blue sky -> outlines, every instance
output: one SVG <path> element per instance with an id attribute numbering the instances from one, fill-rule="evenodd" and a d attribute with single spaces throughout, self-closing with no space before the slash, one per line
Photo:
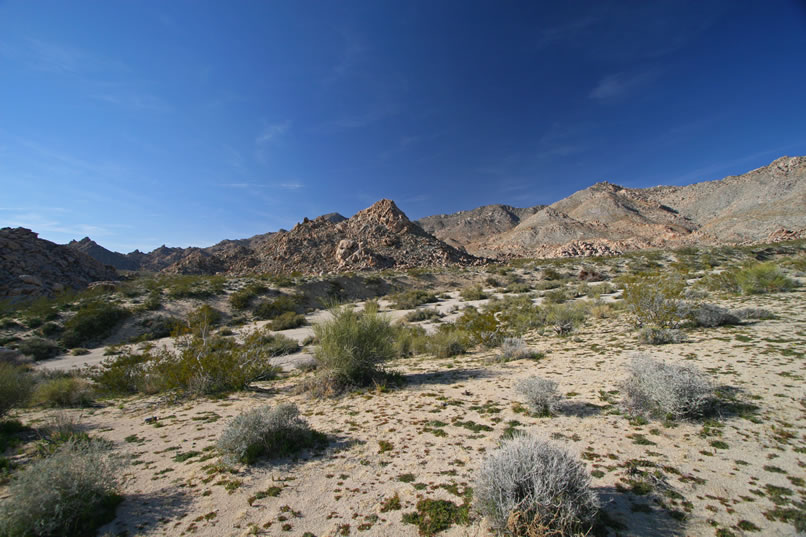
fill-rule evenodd
<path id="1" fill-rule="evenodd" d="M 393 199 L 412 219 L 500 202 L 520 206 L 550 203 L 602 179 L 635 188 L 716 179 L 765 165 L 781 155 L 806 155 L 806 12 L 801 1 L 502 2 L 448 1 L 141 1 L 0 1 L 0 226 L 25 226 L 58 243 L 89 236 L 110 249 L 126 252 L 160 246 L 202 246 L 292 226 L 303 218 L 334 211 L 348 216 L 384 197 Z"/>

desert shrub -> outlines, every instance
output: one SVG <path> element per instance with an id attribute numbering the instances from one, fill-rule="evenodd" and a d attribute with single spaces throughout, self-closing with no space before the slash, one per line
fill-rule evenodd
<path id="1" fill-rule="evenodd" d="M 546 321 L 544 309 L 534 304 L 528 296 L 508 296 L 501 299 L 491 299 L 485 307 L 485 311 L 493 312 L 498 320 L 505 328 L 507 334 L 514 335 L 520 335 L 531 329 L 544 326 Z"/>
<path id="2" fill-rule="evenodd" d="M 431 292 L 419 289 L 413 289 L 402 292 L 389 296 L 389 299 L 392 303 L 393 309 L 413 309 L 421 305 L 428 303 L 433 303 L 438 301 L 437 295 Z"/>
<path id="3" fill-rule="evenodd" d="M 170 298 L 176 299 L 185 298 L 195 298 L 199 299 L 208 298 L 223 293 L 226 280 L 225 276 L 183 275 L 175 275 L 164 279 L 162 283 L 167 288 L 167 292 Z"/>
<path id="4" fill-rule="evenodd" d="M 689 312 L 689 307 L 682 298 L 685 285 L 680 279 L 658 276 L 637 278 L 625 284 L 623 296 L 627 309 L 634 317 L 637 326 L 649 325 L 664 328 L 676 328 L 687 320 Z"/>
<path id="5" fill-rule="evenodd" d="M 532 288 L 529 284 L 520 282 L 511 282 L 504 290 L 504 292 L 509 293 L 517 294 L 521 294 L 531 292 Z"/>
<path id="6" fill-rule="evenodd" d="M 774 314 L 767 310 L 760 308 L 745 308 L 731 311 L 732 314 L 742 320 L 766 320 L 775 318 Z"/>
<path id="7" fill-rule="evenodd" d="M 490 287 L 500 287 L 501 285 L 500 281 L 496 278 L 493 276 L 487 276 L 484 281 L 485 285 L 489 286 Z"/>
<path id="8" fill-rule="evenodd" d="M 625 404 L 628 410 L 637 414 L 669 419 L 694 418 L 702 416 L 711 409 L 714 399 L 714 389 L 710 380 L 696 367 L 689 365 L 668 364 L 643 355 L 638 355 L 633 358 L 629 367 L 630 375 L 624 384 Z"/>
<path id="9" fill-rule="evenodd" d="M 217 446 L 226 462 L 233 463 L 240 462 L 250 464 L 260 457 L 277 458 L 297 453 L 303 449 L 318 446 L 326 442 L 326 436 L 311 429 L 304 419 L 300 417 L 297 407 L 292 404 L 283 404 L 273 408 L 267 405 L 255 408 L 242 413 L 231 421 L 218 439 Z"/>
<path id="10" fill-rule="evenodd" d="M 509 334 L 507 329 L 499 320 L 493 311 L 489 310 L 479 311 L 471 307 L 467 307 L 464 311 L 462 315 L 455 321 L 455 328 L 467 334 L 473 344 L 480 344 L 490 348 L 498 346 Z"/>
<path id="11" fill-rule="evenodd" d="M 516 391 L 523 395 L 530 410 L 540 416 L 551 416 L 562 396 L 557 391 L 558 384 L 554 381 L 534 376 L 530 376 L 518 382 L 515 386 Z"/>
<path id="12" fill-rule="evenodd" d="M 379 366 L 395 356 L 394 340 L 395 330 L 387 319 L 378 314 L 359 312 L 344 308 L 336 308 L 332 310 L 333 319 L 314 325 L 314 333 L 320 342 L 316 352 L 316 358 L 321 368 L 343 383 L 348 384 L 364 385 L 372 381 L 377 375 Z"/>
<path id="13" fill-rule="evenodd" d="M 131 313 L 124 308 L 108 302 L 96 301 L 85 305 L 78 310 L 75 315 L 65 322 L 61 341 L 63 345 L 69 348 L 85 345 L 90 342 L 99 340 L 109 335 L 114 328 Z"/>
<path id="14" fill-rule="evenodd" d="M 261 302 L 254 308 L 253 312 L 256 318 L 265 320 L 269 319 L 273 319 L 285 313 L 289 312 L 296 313 L 298 305 L 296 298 L 286 295 L 281 295 L 274 299 Z"/>
<path id="15" fill-rule="evenodd" d="M 44 337 L 51 338 L 60 334 L 63 329 L 61 325 L 52 321 L 50 321 L 45 323 L 39 327 L 38 332 Z"/>
<path id="16" fill-rule="evenodd" d="M 4 362 L 0 362 L 0 418 L 2 418 L 10 409 L 25 403 L 30 395 L 33 385 L 33 381 L 30 376 L 23 367 Z"/>
<path id="17" fill-rule="evenodd" d="M 404 326 L 396 326 L 396 334 L 394 341 L 395 354 L 399 357 L 406 357 L 426 352 L 428 347 L 428 337 L 424 328 L 420 326 Z"/>
<path id="18" fill-rule="evenodd" d="M 482 300 L 487 298 L 487 296 L 480 285 L 465 287 L 460 291 L 460 295 L 463 300 L 468 301 Z"/>
<path id="19" fill-rule="evenodd" d="M 738 324 L 742 321 L 739 317 L 726 309 L 712 304 L 702 304 L 692 310 L 691 315 L 692 320 L 697 326 L 706 327 L 713 327 Z"/>
<path id="20" fill-rule="evenodd" d="M 220 323 L 222 318 L 222 313 L 218 310 L 212 307 L 207 304 L 203 304 L 188 314 L 187 319 L 187 329 L 184 333 L 190 333 L 197 337 L 205 337 L 212 329 L 212 328 Z"/>
<path id="21" fill-rule="evenodd" d="M 583 324 L 588 314 L 588 309 L 584 304 L 578 303 L 572 304 L 552 304 L 545 307 L 545 322 L 557 335 L 565 335 L 571 332 Z"/>
<path id="22" fill-rule="evenodd" d="M 586 534 L 591 528 L 598 512 L 599 500 L 590 487 L 590 478 L 583 463 L 564 450 L 546 441 L 530 435 L 517 435 L 503 442 L 501 446 L 486 457 L 479 471 L 474 488 L 476 510 L 488 518 L 492 530 L 514 536 L 563 535 Z"/>
<path id="23" fill-rule="evenodd" d="M 736 271 L 734 276 L 739 292 L 744 295 L 761 294 L 775 292 L 783 292 L 788 291 L 796 287 L 797 282 L 789 278 L 773 263 L 760 263 L 748 266 Z"/>
<path id="24" fill-rule="evenodd" d="M 405 315 L 404 320 L 408 322 L 418 322 L 422 321 L 435 320 L 441 318 L 443 315 L 435 308 L 422 308 L 411 312 Z"/>
<path id="25" fill-rule="evenodd" d="M 544 303 L 549 304 L 560 304 L 565 302 L 569 299 L 568 292 L 564 289 L 555 289 L 547 291 L 543 294 Z"/>
<path id="26" fill-rule="evenodd" d="M 90 383 L 84 379 L 72 376 L 63 376 L 59 377 L 46 379 L 36 385 L 31 399 L 34 404 L 50 407 L 84 407 L 92 404 L 94 391 Z"/>
<path id="27" fill-rule="evenodd" d="M 62 348 L 56 343 L 50 340 L 36 337 L 32 337 L 22 341 L 17 344 L 17 350 L 23 354 L 30 357 L 36 361 L 48 359 L 57 356 L 62 352 Z"/>
<path id="28" fill-rule="evenodd" d="M 504 338 L 500 347 L 500 353 L 496 361 L 505 362 L 522 359 L 534 358 L 540 355 L 539 353 L 528 348 L 525 342 L 520 338 Z"/>
<path id="29" fill-rule="evenodd" d="M 380 305 L 377 299 L 370 299 L 365 301 L 363 308 L 365 312 L 372 314 L 377 314 L 380 310 Z"/>
<path id="30" fill-rule="evenodd" d="M 153 315 L 155 316 L 146 317 L 138 321 L 138 325 L 143 331 L 141 335 L 135 339 L 139 341 L 146 341 L 164 338 L 181 331 L 183 325 L 183 321 L 177 318 L 164 315 Z"/>
<path id="31" fill-rule="evenodd" d="M 447 326 L 441 328 L 435 333 L 428 337 L 426 348 L 427 352 L 439 358 L 446 358 L 466 353 L 471 344 L 469 335 L 462 330 L 452 329 Z"/>
<path id="32" fill-rule="evenodd" d="M 100 390 L 110 393 L 154 393 L 173 390 L 189 395 L 213 394 L 246 389 L 253 382 L 274 379 L 280 370 L 269 362 L 272 357 L 297 351 L 299 347 L 296 342 L 283 336 L 257 331 L 246 336 L 242 344 L 230 338 L 211 336 L 204 337 L 191 336 L 180 342 L 176 351 L 148 349 L 141 354 L 127 353 L 106 361 L 91 371 L 90 375 Z"/>
<path id="33" fill-rule="evenodd" d="M 231 294 L 229 298 L 229 302 L 232 308 L 236 310 L 244 310 L 248 308 L 251 302 L 258 294 L 265 293 L 268 289 L 266 286 L 260 283 L 255 283 L 247 286 L 246 287 Z"/>
<path id="34" fill-rule="evenodd" d="M 656 345 L 679 343 L 686 341 L 685 335 L 678 329 L 664 328 L 660 328 L 653 326 L 645 326 L 639 330 L 638 335 L 639 342 L 647 344 Z"/>
<path id="35" fill-rule="evenodd" d="M 80 536 L 94 534 L 96 529 L 114 518 L 115 509 L 122 499 L 117 493 L 120 462 L 99 444 L 83 442 L 68 442 L 49 457 L 32 462 L 28 467 L 16 474 L 10 486 L 10 497 L 0 505 L 0 536 Z"/>
<path id="36" fill-rule="evenodd" d="M 76 347 L 78 348 L 74 348 L 70 351 L 70 355 L 75 356 L 80 356 L 89 354 L 90 352 L 88 349 L 80 347 Z"/>
<path id="37" fill-rule="evenodd" d="M 295 328 L 305 325 L 307 322 L 305 316 L 301 314 L 297 314 L 293 312 L 286 312 L 273 319 L 270 324 L 271 330 L 278 331 Z"/>

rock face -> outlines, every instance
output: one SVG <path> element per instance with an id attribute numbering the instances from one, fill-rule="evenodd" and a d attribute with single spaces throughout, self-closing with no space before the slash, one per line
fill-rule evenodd
<path id="1" fill-rule="evenodd" d="M 471 253 L 476 253 L 488 238 L 508 231 L 516 226 L 524 219 L 529 217 L 545 207 L 541 205 L 527 208 L 518 208 L 507 205 L 494 204 L 484 206 L 468 211 L 461 211 L 451 214 L 443 214 L 426 217 L 416 221 L 422 228 L 439 239 L 457 248 L 464 249 Z"/>
<path id="2" fill-rule="evenodd" d="M 323 216 L 297 224 L 292 230 L 274 235 L 256 249 L 248 267 L 238 260 L 230 269 L 235 272 L 282 272 L 299 271 L 307 273 L 337 272 L 392 268 L 402 269 L 423 266 L 468 265 L 482 263 L 482 260 L 458 250 L 437 239 L 409 220 L 393 201 L 385 199 L 343 221 L 334 223 Z"/>
<path id="3" fill-rule="evenodd" d="M 0 298 L 17 300 L 28 297 L 51 295 L 69 288 L 81 289 L 94 281 L 106 281 L 119 279 L 114 267 L 104 265 L 77 249 L 39 239 L 37 234 L 25 228 L 1 228 L 0 233 Z"/>

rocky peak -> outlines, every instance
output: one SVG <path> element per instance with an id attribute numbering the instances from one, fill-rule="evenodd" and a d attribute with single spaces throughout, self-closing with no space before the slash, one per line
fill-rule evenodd
<path id="1" fill-rule="evenodd" d="M 424 233 L 420 227 L 410 221 L 403 211 L 398 208 L 394 201 L 387 199 L 382 199 L 366 209 L 362 210 L 346 221 L 352 227 L 366 225 L 373 225 L 380 226 L 394 233 L 402 233 L 407 232 L 419 234 Z"/>

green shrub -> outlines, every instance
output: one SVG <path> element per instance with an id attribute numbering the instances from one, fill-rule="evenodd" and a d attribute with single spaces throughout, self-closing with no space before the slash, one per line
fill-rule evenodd
<path id="1" fill-rule="evenodd" d="M 793 280 L 787 277 L 777 266 L 772 263 L 759 263 L 738 270 L 735 274 L 735 281 L 741 295 L 763 294 L 775 292 L 783 292 L 788 291 L 796 287 L 797 283 Z"/>
<path id="2" fill-rule="evenodd" d="M 0 505 L 0 535 L 5 537 L 28 536 L 81 536 L 95 534 L 96 529 L 114 518 L 115 509 L 122 499 L 117 493 L 120 463 L 98 444 L 85 442 L 79 443 L 69 442 L 49 457 L 34 461 L 26 468 L 15 475 L 9 490 L 11 496 Z"/>
<path id="3" fill-rule="evenodd" d="M 61 325 L 52 321 L 50 321 L 43 324 L 38 330 L 39 334 L 40 334 L 44 337 L 51 338 L 60 334 L 63 329 Z"/>
<path id="4" fill-rule="evenodd" d="M 544 304 L 558 304 L 566 302 L 569 298 L 568 293 L 565 289 L 557 289 L 553 290 L 547 291 L 543 294 Z"/>
<path id="5" fill-rule="evenodd" d="M 455 328 L 467 334 L 473 344 L 481 344 L 490 348 L 498 346 L 508 334 L 506 329 L 501 324 L 493 311 L 486 310 L 481 312 L 472 307 L 466 309 L 462 315 L 455 321 Z"/>
<path id="6" fill-rule="evenodd" d="M 282 295 L 274 299 L 261 302 L 255 307 L 254 312 L 255 317 L 259 319 L 273 319 L 287 312 L 296 312 L 298 307 L 297 300 L 292 296 Z"/>
<path id="7" fill-rule="evenodd" d="M 173 299 L 188 298 L 195 298 L 199 299 L 208 298 L 223 293 L 226 281 L 226 277 L 220 276 L 186 275 L 175 275 L 164 279 L 162 283 L 166 286 L 169 297 Z"/>
<path id="8" fill-rule="evenodd" d="M 465 332 L 451 327 L 453 325 L 446 325 L 429 337 L 427 343 L 427 352 L 439 358 L 446 358 L 466 353 L 471 344 L 469 335 Z"/>
<path id="9" fill-rule="evenodd" d="M 464 301 L 473 301 L 486 299 L 487 295 L 483 291 L 482 287 L 480 285 L 463 288 L 460 292 L 460 295 Z"/>
<path id="10" fill-rule="evenodd" d="M 271 330 L 278 331 L 295 328 L 305 325 L 307 322 L 305 316 L 301 314 L 297 314 L 293 312 L 286 312 L 273 319 L 270 324 Z"/>
<path id="11" fill-rule="evenodd" d="M 395 309 L 413 309 L 421 305 L 428 303 L 433 303 L 438 301 L 437 295 L 431 292 L 419 289 L 413 289 L 389 296 L 389 300 L 392 302 L 392 307 Z"/>
<path id="12" fill-rule="evenodd" d="M 319 341 L 319 346 L 316 351 L 316 357 L 321 369 L 327 372 L 340 382 L 347 384 L 365 385 L 373 380 L 377 375 L 379 366 L 395 356 L 394 338 L 395 330 L 387 319 L 377 314 L 358 312 L 344 308 L 337 308 L 332 310 L 333 319 L 314 326 L 314 333 Z"/>
<path id="13" fill-rule="evenodd" d="M 58 355 L 62 352 L 62 348 L 57 344 L 52 341 L 45 339 L 36 337 L 32 337 L 19 342 L 16 349 L 23 354 L 37 361 L 52 358 Z"/>
<path id="14" fill-rule="evenodd" d="M 90 383 L 84 379 L 72 376 L 63 376 L 63 377 L 47 379 L 41 382 L 35 387 L 32 397 L 32 402 L 37 405 L 52 407 L 86 407 L 93 403 L 93 389 Z"/>
<path id="15" fill-rule="evenodd" d="M 235 418 L 229 423 L 219 438 L 217 444 L 219 451 L 223 454 L 225 462 L 232 463 L 240 462 L 250 464 L 262 457 L 273 459 L 297 453 L 303 449 L 320 446 L 326 443 L 326 436 L 315 431 L 300 417 L 297 407 L 292 404 L 283 404 L 273 408 L 267 405 L 248 410 Z"/>
<path id="16" fill-rule="evenodd" d="M 685 285 L 681 280 L 669 277 L 656 276 L 637 278 L 625 284 L 623 296 L 627 309 L 634 317 L 637 326 L 649 325 L 661 328 L 676 328 L 687 320 L 689 313 L 689 307 L 682 298 Z"/>
<path id="17" fill-rule="evenodd" d="M 404 325 L 396 327 L 396 334 L 394 339 L 395 355 L 401 357 L 406 357 L 426 352 L 428 344 L 428 337 L 424 328 L 417 326 Z"/>
<path id="18" fill-rule="evenodd" d="M 423 321 L 436 320 L 441 318 L 444 315 L 435 308 L 421 308 L 408 313 L 404 316 L 404 320 L 408 322 L 419 322 Z"/>
<path id="19" fill-rule="evenodd" d="M 266 286 L 262 284 L 257 283 L 255 284 L 251 284 L 244 288 L 231 294 L 229 298 L 229 303 L 234 310 L 243 310 L 247 309 L 254 298 L 259 294 L 264 293 L 268 290 Z"/>
<path id="20" fill-rule="evenodd" d="M 85 305 L 72 317 L 65 322 L 62 337 L 62 344 L 69 348 L 85 345 L 90 342 L 97 341 L 109 335 L 118 324 L 130 315 L 129 311 L 112 303 L 97 301 Z"/>
<path id="21" fill-rule="evenodd" d="M 661 328 L 650 326 L 645 326 L 639 330 L 638 336 L 638 340 L 642 343 L 654 345 L 659 345 L 675 343 L 681 343 L 686 340 L 685 336 L 679 329 Z"/>
<path id="22" fill-rule="evenodd" d="M 545 323 L 558 335 L 565 335 L 571 332 L 583 324 L 588 314 L 588 309 L 583 303 L 574 303 L 572 304 L 554 304 L 544 307 Z"/>
<path id="23" fill-rule="evenodd" d="M 0 418 L 2 418 L 10 409 L 25 403 L 30 395 L 33 385 L 33 381 L 30 376 L 23 367 L 3 362 L 0 362 Z"/>

